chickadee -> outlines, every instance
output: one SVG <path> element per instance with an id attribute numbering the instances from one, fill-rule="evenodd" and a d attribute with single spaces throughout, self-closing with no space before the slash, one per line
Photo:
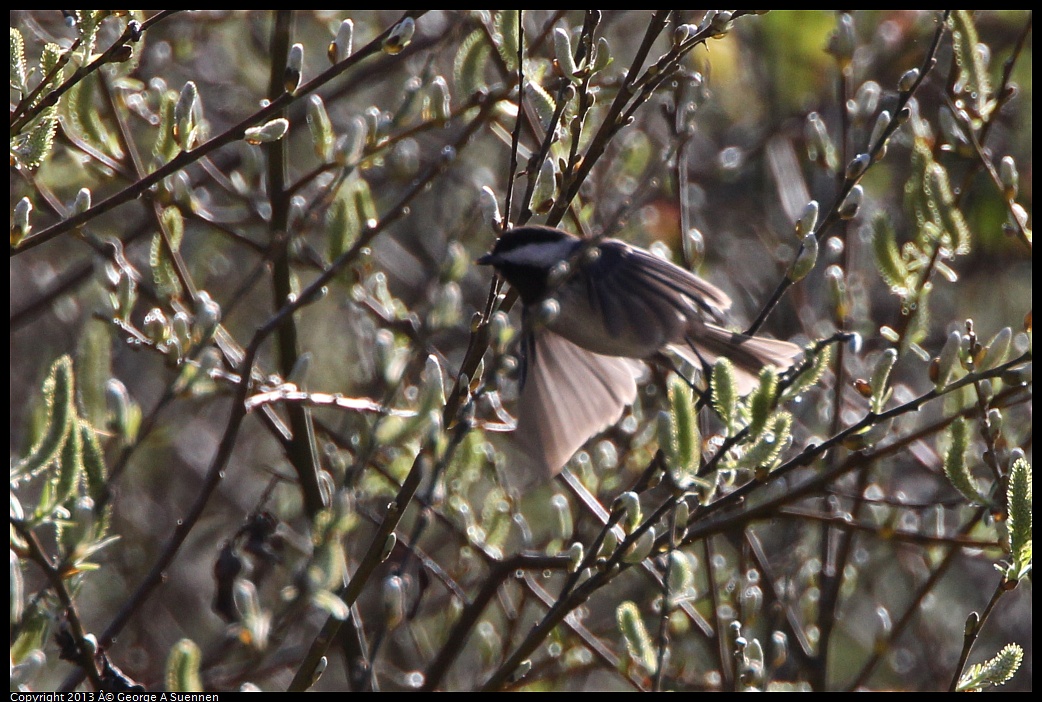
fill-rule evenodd
<path id="1" fill-rule="evenodd" d="M 727 357 L 734 364 L 737 386 L 742 395 L 754 389 L 760 369 L 769 364 L 781 370 L 790 368 L 802 351 L 792 343 L 735 333 L 715 324 L 732 302 L 724 292 L 691 273 L 647 251 L 611 238 L 592 244 L 559 229 L 527 225 L 504 232 L 491 251 L 476 262 L 491 266 L 517 290 L 524 306 L 520 390 L 514 441 L 536 475 L 526 475 L 523 481 L 548 480 L 560 472 L 573 453 L 593 435 L 619 421 L 626 406 L 634 402 L 643 365 L 637 359 L 648 359 L 670 350 L 706 373 L 719 357 Z"/>

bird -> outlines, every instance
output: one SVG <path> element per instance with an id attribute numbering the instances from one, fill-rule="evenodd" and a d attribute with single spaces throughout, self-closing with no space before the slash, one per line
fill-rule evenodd
<path id="1" fill-rule="evenodd" d="M 635 401 L 645 360 L 655 360 L 670 350 L 706 374 L 718 359 L 726 356 L 733 364 L 737 390 L 744 395 L 756 387 L 759 371 L 768 364 L 783 372 L 794 364 L 803 350 L 790 342 L 732 332 L 721 325 L 732 301 L 722 290 L 694 274 L 646 250 L 612 238 L 588 240 L 550 226 L 528 225 L 505 230 L 490 251 L 477 259 L 477 264 L 490 266 L 517 291 L 523 305 L 518 406 L 513 441 L 523 465 L 520 481 L 525 487 L 554 478 L 587 439 L 620 421 L 626 407 Z"/>

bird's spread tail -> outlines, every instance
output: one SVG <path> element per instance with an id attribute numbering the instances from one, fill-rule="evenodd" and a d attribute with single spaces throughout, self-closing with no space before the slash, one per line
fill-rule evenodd
<path id="1" fill-rule="evenodd" d="M 789 342 L 740 334 L 708 323 L 699 325 L 698 331 L 689 334 L 686 345 L 676 344 L 669 347 L 694 365 L 708 372 L 720 357 L 726 357 L 733 363 L 738 390 L 742 394 L 747 394 L 756 387 L 761 369 L 769 364 L 781 372 L 789 369 L 802 354 L 802 348 Z"/>

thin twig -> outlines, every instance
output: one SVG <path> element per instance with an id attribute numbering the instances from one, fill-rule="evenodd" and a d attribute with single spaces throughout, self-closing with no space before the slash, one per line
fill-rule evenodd
<path id="1" fill-rule="evenodd" d="M 370 56 L 380 53 L 383 42 L 396 25 L 392 25 L 362 48 L 343 61 L 333 66 L 300 87 L 292 94 L 284 93 L 264 107 L 250 115 L 218 135 L 188 151 L 183 151 L 168 162 L 148 175 L 80 213 L 57 223 L 23 240 L 17 248 L 11 247 L 10 256 L 15 256 L 85 224 L 100 215 L 137 198 L 155 184 L 222 147 L 242 140 L 248 128 L 272 119 L 293 102 L 299 101 L 325 84 Z M 419 18 L 428 10 L 412 10 L 405 13 L 402 18 Z"/>
<path id="2" fill-rule="evenodd" d="M 358 567 L 346 585 L 336 593 L 347 606 L 353 606 L 363 588 L 380 562 L 389 537 L 395 530 L 423 477 L 430 469 L 430 457 L 422 450 L 416 458 L 394 501 L 389 504 L 384 518 L 372 539 Z M 288 687 L 287 692 L 303 692 L 313 684 L 315 671 L 329 646 L 336 636 L 342 623 L 334 617 L 330 617 L 314 641 Z"/>
<path id="3" fill-rule="evenodd" d="M 961 678 L 973 646 L 990 615 L 1004 594 L 1009 591 L 1005 580 L 1000 580 L 982 614 L 977 617 L 975 623 L 971 626 L 966 626 L 964 632 L 964 639 L 958 662 L 955 667 L 953 676 L 949 686 L 949 692 L 956 692 Z"/>
<path id="4" fill-rule="evenodd" d="M 183 10 L 162 10 L 138 25 L 128 22 L 120 37 L 103 52 L 87 65 L 79 68 L 60 85 L 35 104 L 33 102 L 41 89 L 48 84 L 51 77 L 64 68 L 74 50 L 79 47 L 80 39 L 76 40 L 71 48 L 65 52 L 55 67 L 33 91 L 21 101 L 15 110 L 11 121 L 10 134 L 13 138 L 27 124 L 46 109 L 56 104 L 62 95 L 75 85 L 104 65 L 113 61 L 118 53 L 131 41 L 137 41 L 143 32 L 172 15 Z"/>
<path id="5" fill-rule="evenodd" d="M 92 652 L 98 647 L 87 644 L 86 639 L 87 632 L 83 625 L 72 596 L 65 585 L 65 567 L 70 564 L 62 563 L 56 568 L 44 551 L 35 533 L 22 521 L 11 519 L 11 525 L 28 547 L 30 557 L 42 571 L 62 605 L 65 619 L 68 623 L 74 642 L 74 652 L 80 673 L 88 677 L 95 691 L 102 690 L 102 681 Z"/>
<path id="6" fill-rule="evenodd" d="M 548 556 L 536 554 L 519 554 L 502 561 L 495 562 L 476 597 L 466 605 L 453 626 L 436 656 L 428 664 L 420 691 L 427 692 L 437 690 L 455 659 L 464 649 L 464 644 L 483 613 L 504 582 L 512 579 L 519 570 L 563 569 L 568 567 L 569 559 L 565 556 Z"/>
<path id="7" fill-rule="evenodd" d="M 841 221 L 839 211 L 850 192 L 861 180 L 866 172 L 871 169 L 871 164 L 878 162 L 878 156 L 887 141 L 903 122 L 899 119 L 893 119 L 879 137 L 876 143 L 869 145 L 870 166 L 856 178 L 844 178 L 844 183 L 829 209 L 813 233 L 820 243 L 826 234 L 836 222 Z M 919 71 L 919 75 L 908 90 L 900 94 L 895 110 L 895 115 L 906 107 L 936 63 L 936 54 L 946 27 L 947 10 L 939 20 L 937 28 Z M 782 279 L 761 311 L 745 333 L 749 335 L 755 335 L 778 304 L 785 293 L 794 283 L 787 276 Z M 798 255 L 803 250 L 801 245 Z"/>

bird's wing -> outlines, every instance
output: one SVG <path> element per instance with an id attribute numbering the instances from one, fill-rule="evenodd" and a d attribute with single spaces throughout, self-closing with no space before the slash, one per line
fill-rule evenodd
<path id="1" fill-rule="evenodd" d="M 518 406 L 517 427 L 512 439 L 525 461 L 524 471 L 535 473 L 519 476 L 522 482 L 531 483 L 548 480 L 559 472 L 570 458 L 590 437 L 618 421 L 626 406 L 634 402 L 637 392 L 636 380 L 643 371 L 643 364 L 632 359 L 604 356 L 588 352 L 547 329 L 537 329 L 527 336 L 524 343 L 522 384 Z"/>
<path id="2" fill-rule="evenodd" d="M 573 279 L 564 285 L 558 293 L 563 316 L 576 315 L 579 319 L 565 319 L 566 328 L 557 330 L 579 344 L 604 352 L 605 347 L 618 348 L 621 355 L 646 357 L 667 344 L 679 342 L 684 338 L 692 319 L 717 319 L 732 303 L 725 293 L 702 279 L 645 251 L 631 247 L 620 241 L 606 240 L 597 247 L 595 259 L 583 261 Z M 598 318 L 609 338 L 583 343 L 582 334 L 595 334 L 584 318 L 588 315 Z"/>
<path id="3" fill-rule="evenodd" d="M 611 312 L 626 320 L 628 329 L 638 329 L 647 339 L 659 339 L 695 365 L 707 370 L 721 357 L 727 357 L 734 363 L 739 392 L 748 394 L 755 386 L 762 366 L 771 365 L 782 371 L 788 369 L 802 353 L 801 348 L 788 342 L 738 334 L 711 323 L 706 319 L 719 319 L 719 313 L 730 307 L 731 299 L 715 286 L 687 271 L 644 251 L 614 240 L 608 240 L 601 245 L 601 255 L 593 262 L 587 276 L 587 287 L 603 291 L 602 298 L 612 291 L 616 309 Z M 606 320 L 611 325 L 607 307 L 602 303 Z"/>
<path id="4" fill-rule="evenodd" d="M 600 245 L 601 256 L 590 265 L 599 268 L 597 277 L 609 281 L 624 282 L 628 279 L 635 280 L 660 295 L 679 294 L 686 297 L 711 318 L 730 308 L 731 300 L 726 293 L 702 278 L 647 251 L 630 246 L 618 240 L 608 239 Z"/>

